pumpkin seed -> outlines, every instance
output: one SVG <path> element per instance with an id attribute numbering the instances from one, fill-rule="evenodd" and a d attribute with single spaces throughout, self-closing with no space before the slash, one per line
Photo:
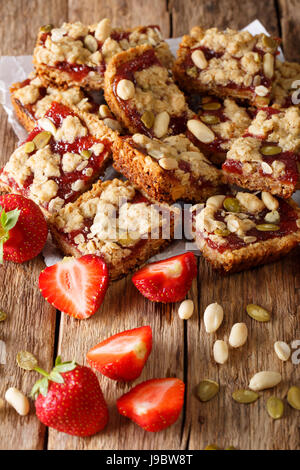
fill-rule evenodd
<path id="1" fill-rule="evenodd" d="M 219 117 L 213 114 L 204 114 L 200 116 L 201 119 L 204 123 L 214 125 L 214 124 L 218 124 L 220 121 Z"/>
<path id="2" fill-rule="evenodd" d="M 264 223 L 266 224 L 262 224 L 256 225 L 256 229 L 260 231 L 276 231 L 280 229 L 280 227 L 278 225 L 269 223 Z"/>
<path id="3" fill-rule="evenodd" d="M 33 140 L 33 142 L 35 145 L 37 149 L 41 149 L 45 147 L 49 142 L 52 136 L 52 135 L 50 132 L 46 131 L 42 131 L 36 135 Z"/>
<path id="4" fill-rule="evenodd" d="M 276 47 L 277 45 L 276 41 L 271 37 L 264 35 L 262 37 L 262 43 L 264 47 L 270 48 L 272 49 Z"/>
<path id="5" fill-rule="evenodd" d="M 118 240 L 119 243 L 123 246 L 129 246 L 133 244 L 138 240 L 139 236 L 137 232 L 125 232 L 123 233 L 119 233 Z"/>
<path id="6" fill-rule="evenodd" d="M 192 67 L 186 70 L 188 71 L 186 71 L 187 75 L 188 75 L 193 78 L 195 78 L 196 77 L 198 72 L 197 73 L 197 68 L 193 66 L 194 67 Z"/>
<path id="7" fill-rule="evenodd" d="M 290 406 L 297 410 L 300 410 L 300 388 L 296 386 L 292 386 L 288 391 L 287 398 L 287 400 Z"/>
<path id="8" fill-rule="evenodd" d="M 141 120 L 143 123 L 148 129 L 153 127 L 154 122 L 155 118 L 154 114 L 150 111 L 145 111 L 142 116 L 141 119 Z"/>
<path id="9" fill-rule="evenodd" d="M 219 236 L 225 237 L 230 235 L 231 232 L 227 229 L 223 229 L 217 228 L 216 230 L 215 228 L 214 234 L 218 235 Z"/>
<path id="10" fill-rule="evenodd" d="M 3 310 L 0 310 L 0 322 L 3 321 L 5 321 L 7 317 L 6 311 L 5 313 Z"/>
<path id="11" fill-rule="evenodd" d="M 90 157 L 92 152 L 89 150 L 82 150 L 81 152 L 81 156 L 85 159 L 89 159 Z"/>
<path id="12" fill-rule="evenodd" d="M 255 392 L 250 390 L 246 390 L 240 389 L 242 390 L 235 390 L 237 391 L 233 392 L 232 397 L 236 402 L 244 404 L 249 404 L 255 402 L 259 397 L 259 395 Z"/>
<path id="13" fill-rule="evenodd" d="M 53 25 L 51 24 L 48 24 L 41 26 L 40 30 L 43 32 L 49 32 L 53 29 Z"/>
<path id="14" fill-rule="evenodd" d="M 271 155 L 276 155 L 282 152 L 282 148 L 280 146 L 274 145 L 265 145 L 260 148 L 260 152 L 264 155 L 268 156 Z"/>
<path id="15" fill-rule="evenodd" d="M 204 450 L 220 450 L 220 449 L 217 445 L 213 444 L 209 444 L 211 445 L 207 445 Z"/>
<path id="16" fill-rule="evenodd" d="M 224 208 L 228 211 L 231 212 L 239 212 L 241 211 L 241 207 L 239 202 L 236 198 L 230 197 L 226 197 L 223 203 Z"/>
<path id="17" fill-rule="evenodd" d="M 282 400 L 274 396 L 271 396 L 267 401 L 267 405 L 266 405 L 269 416 L 274 419 L 280 419 L 283 415 L 284 409 L 284 405 Z"/>
<path id="18" fill-rule="evenodd" d="M 270 314 L 267 310 L 260 306 L 253 304 L 248 304 L 246 308 L 247 314 L 252 318 L 257 321 L 262 322 L 269 322 L 271 317 Z"/>
<path id="19" fill-rule="evenodd" d="M 207 110 L 217 110 L 221 108 L 221 104 L 218 102 L 211 101 L 211 102 L 204 103 L 201 105 L 202 109 Z"/>
<path id="20" fill-rule="evenodd" d="M 35 145 L 33 141 L 29 141 L 24 144 L 24 149 L 25 153 L 30 153 L 34 151 L 35 147 Z"/>
<path id="21" fill-rule="evenodd" d="M 37 360 L 33 354 L 27 351 L 21 351 L 16 355 L 16 360 L 20 368 L 27 370 L 32 370 L 38 365 L 38 361 Z"/>
<path id="22" fill-rule="evenodd" d="M 212 380 L 208 379 L 204 379 L 197 385 L 196 392 L 196 396 L 200 401 L 205 402 L 209 401 L 210 400 L 216 396 L 219 391 L 219 384 L 216 382 Z"/>
<path id="23" fill-rule="evenodd" d="M 230 446 L 225 449 L 226 450 L 235 450 L 237 449 L 233 446 Z"/>

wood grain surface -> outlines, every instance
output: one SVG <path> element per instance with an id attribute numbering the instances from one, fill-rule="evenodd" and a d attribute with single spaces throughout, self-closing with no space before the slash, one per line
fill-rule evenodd
<path id="1" fill-rule="evenodd" d="M 187 386 L 184 409 L 176 424 L 161 433 L 147 433 L 119 414 L 114 403 L 131 385 L 118 384 L 97 374 L 111 413 L 109 424 L 103 432 L 90 438 L 75 438 L 43 427 L 35 417 L 33 402 L 29 416 L 21 418 L 8 405 L 0 413 L 0 449 L 202 449 L 213 442 L 223 449 L 231 445 L 241 449 L 300 449 L 299 413 L 286 404 L 284 418 L 273 422 L 267 414 L 265 406 L 267 398 L 274 394 L 283 399 L 289 386 L 300 382 L 300 366 L 281 362 L 274 353 L 273 345 L 276 340 L 292 341 L 300 338 L 299 318 L 300 310 L 300 287 L 299 272 L 300 252 L 299 248 L 283 260 L 264 267 L 223 278 L 212 271 L 203 259 L 199 259 L 199 274 L 189 293 L 195 304 L 195 313 L 188 322 L 181 321 L 177 315 L 178 305 L 160 305 L 146 301 L 137 291 L 128 277 L 111 285 L 104 303 L 97 314 L 89 320 L 80 322 L 57 312 L 42 299 L 37 287 L 38 275 L 43 266 L 42 257 L 21 266 L 7 264 L 0 268 L 1 293 L 0 308 L 8 312 L 8 320 L 0 325 L 0 340 L 6 343 L 7 363 L 0 365 L 0 398 L 9 386 L 15 386 L 28 393 L 38 374 L 21 370 L 16 367 L 15 358 L 17 351 L 25 349 L 36 354 L 44 368 L 50 369 L 54 358 L 59 352 L 65 360 L 73 358 L 84 364 L 87 350 L 99 341 L 119 331 L 148 324 L 152 326 L 154 338 L 153 351 L 138 382 L 154 377 L 176 376 L 184 380 Z M 107 16 L 111 18 L 114 25 L 131 26 L 142 24 L 159 24 L 165 37 L 182 35 L 195 25 L 241 28 L 258 17 L 270 32 L 283 37 L 283 48 L 288 59 L 300 60 L 298 42 L 300 23 L 300 0 L 256 1 L 210 0 L 48 0 L 12 0 L 0 3 L 0 52 L 4 55 L 31 54 L 34 45 L 36 33 L 41 24 L 80 20 L 89 23 Z M 262 393 L 258 402 L 249 406 L 239 405 L 232 400 L 231 393 L 238 388 L 247 388 L 251 376 L 256 372 L 265 369 L 280 371 L 284 381 L 274 390 Z M 231 351 L 228 364 L 217 366 L 212 359 L 212 347 L 216 339 L 228 338 L 231 326 L 238 321 L 245 321 L 249 329 L 248 344 L 239 350 Z M 222 326 L 215 335 L 206 335 L 203 323 L 203 313 L 206 306 L 215 300 L 224 306 L 225 318 Z M 202 405 L 193 394 L 196 385 L 202 378 L 210 378 L 220 382 L 220 394 L 210 402 Z M 0 109 L 1 164 L 6 162 L 16 143 L 16 139 L 7 121 L 4 111 Z M 245 308 L 248 303 L 258 303 L 272 311 L 272 321 L 267 324 L 256 323 L 246 315 Z"/>

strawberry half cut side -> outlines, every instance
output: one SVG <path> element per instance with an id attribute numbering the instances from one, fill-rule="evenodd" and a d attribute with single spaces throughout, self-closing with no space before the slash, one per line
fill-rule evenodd
<path id="1" fill-rule="evenodd" d="M 152 432 L 160 431 L 172 425 L 178 418 L 184 403 L 184 393 L 185 385 L 180 379 L 174 378 L 164 378 L 160 379 L 152 379 L 141 383 L 118 399 L 117 404 L 118 410 L 120 414 L 129 418 L 145 430 Z"/>
<path id="2" fill-rule="evenodd" d="M 104 375 L 114 380 L 121 381 L 129 381 L 134 380 L 139 377 L 150 354 L 152 347 L 152 331 L 150 326 L 143 326 L 116 334 L 98 344 L 89 351 L 87 355 L 88 363 Z"/>
<path id="3" fill-rule="evenodd" d="M 183 300 L 191 287 L 193 279 L 197 276 L 197 264 L 195 254 L 188 252 L 161 261 L 149 264 L 138 271 L 133 275 L 132 280 L 134 284 L 140 292 L 143 295 L 151 301 L 167 303 L 168 302 L 175 302 Z"/>
<path id="4" fill-rule="evenodd" d="M 79 258 L 67 257 L 60 262 L 47 268 L 40 273 L 39 280 L 39 286 L 41 293 L 46 300 L 56 308 L 65 313 L 78 319 L 86 319 L 93 315 L 98 309 L 103 301 L 109 282 L 109 277 L 107 265 L 101 258 L 95 255 L 85 255 Z"/>

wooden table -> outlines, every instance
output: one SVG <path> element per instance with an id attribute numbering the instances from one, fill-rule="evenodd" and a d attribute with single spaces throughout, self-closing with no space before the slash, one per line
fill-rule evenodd
<path id="1" fill-rule="evenodd" d="M 42 367 L 50 369 L 57 354 L 62 354 L 64 360 L 73 358 L 84 364 L 86 351 L 99 340 L 125 329 L 150 324 L 154 334 L 154 349 L 139 381 L 155 377 L 177 376 L 186 382 L 185 406 L 177 423 L 165 431 L 154 434 L 146 432 L 118 414 L 115 405 L 116 398 L 128 390 L 131 386 L 114 383 L 98 374 L 110 411 L 110 421 L 105 431 L 88 439 L 72 437 L 44 427 L 36 418 L 33 403 L 30 415 L 22 419 L 10 406 L 0 413 L 0 448 L 6 449 L 203 449 L 207 444 L 215 443 L 222 447 L 232 445 L 240 449 L 299 449 L 299 413 L 286 405 L 284 417 L 276 422 L 268 416 L 265 407 L 266 399 L 273 394 L 283 398 L 291 384 L 300 384 L 300 365 L 280 362 L 273 350 L 273 343 L 277 340 L 293 341 L 300 338 L 299 316 L 300 312 L 300 283 L 299 272 L 300 252 L 299 248 L 285 259 L 268 266 L 223 278 L 212 272 L 203 259 L 199 258 L 199 274 L 189 294 L 194 301 L 197 310 L 190 321 L 182 322 L 177 315 L 178 305 L 157 305 L 145 300 L 136 290 L 129 277 L 111 285 L 103 306 L 92 319 L 80 322 L 61 314 L 44 301 L 38 290 L 37 279 L 43 265 L 42 257 L 19 266 L 7 263 L 0 270 L 1 294 L 0 308 L 8 312 L 8 320 L 0 325 L 0 339 L 6 343 L 7 363 L 0 366 L 0 396 L 4 396 L 5 390 L 10 386 L 15 386 L 28 394 L 38 374 L 24 371 L 16 367 L 15 354 L 20 350 L 31 350 L 39 359 Z M 241 28 L 256 18 L 260 19 L 270 32 L 283 38 L 283 45 L 286 58 L 292 60 L 300 59 L 298 38 L 300 33 L 300 0 L 263 1 L 195 0 L 46 0 L 13 0 L 0 3 L 0 50 L 3 55 L 31 54 L 39 25 L 50 23 L 59 24 L 63 21 L 95 22 L 103 17 L 110 17 L 115 25 L 128 26 L 143 24 L 159 24 L 165 37 L 180 36 L 195 25 Z M 249 406 L 239 405 L 231 399 L 233 389 L 247 387 L 250 377 L 256 372 L 265 368 L 282 372 L 284 382 L 273 391 L 264 392 L 258 402 Z M 244 320 L 249 327 L 249 339 L 246 346 L 231 353 L 227 365 L 217 366 L 212 359 L 212 346 L 216 338 L 227 338 L 232 324 Z M 216 335 L 207 335 L 204 330 L 203 313 L 206 305 L 214 301 L 221 303 L 225 311 L 224 323 Z M 201 404 L 193 395 L 194 386 L 204 377 L 218 380 L 221 386 L 219 396 L 206 404 Z M 1 108 L 0 142 L 2 146 L 1 161 L 6 162 L 16 143 L 16 138 Z M 272 320 L 269 324 L 260 324 L 247 317 L 244 306 L 249 303 L 260 304 L 273 311 Z"/>

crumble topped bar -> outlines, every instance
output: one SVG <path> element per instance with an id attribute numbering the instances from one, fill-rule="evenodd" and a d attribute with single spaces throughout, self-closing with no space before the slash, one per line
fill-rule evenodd
<path id="1" fill-rule="evenodd" d="M 227 154 L 226 162 L 222 165 L 224 181 L 254 190 L 265 190 L 277 195 L 287 198 L 293 194 L 299 181 L 300 122 L 300 111 L 296 106 L 281 110 L 273 108 L 266 108 L 259 110 L 244 136 L 235 140 Z"/>
<path id="2" fill-rule="evenodd" d="M 293 62 L 282 62 L 276 59 L 275 78 L 272 91 L 272 104 L 275 104 L 281 107 L 288 107 L 293 105 L 299 104 L 299 94 L 300 80 L 300 64 Z"/>
<path id="3" fill-rule="evenodd" d="M 122 127 L 114 117 L 105 103 L 104 97 L 99 92 L 97 96 L 87 93 L 85 90 L 78 87 L 63 88 L 59 88 L 53 85 L 44 86 L 40 78 L 33 73 L 28 79 L 22 82 L 13 84 L 11 88 L 11 100 L 19 120 L 29 133 L 35 127 L 38 119 L 42 118 L 50 107 L 53 101 L 62 101 L 73 106 L 76 106 L 79 110 L 93 114 L 103 121 L 103 123 L 113 130 L 122 133 Z"/>
<path id="4" fill-rule="evenodd" d="M 138 27 L 131 29 L 112 28 L 110 19 L 105 18 L 96 24 L 88 26 L 79 22 L 73 23 L 65 23 L 59 28 L 54 28 L 50 25 L 42 27 L 38 35 L 37 43 L 34 52 L 34 62 L 37 72 L 47 81 L 54 81 L 58 84 L 78 85 L 97 90 L 104 87 L 104 73 L 107 65 L 114 55 L 120 52 L 142 44 L 149 44 L 155 47 L 160 58 L 166 66 L 170 67 L 173 61 L 172 55 L 166 42 L 162 40 L 159 27 L 155 25 Z"/>
<path id="5" fill-rule="evenodd" d="M 69 203 L 55 215 L 51 219 L 50 229 L 54 238 L 64 253 L 79 256 L 86 254 L 96 254 L 103 257 L 108 265 L 111 279 L 117 278 L 138 266 L 167 244 L 173 238 L 174 222 L 179 210 L 166 205 L 153 205 L 136 190 L 128 181 L 124 182 L 117 179 L 110 181 L 96 183 L 90 192 L 85 193 L 74 203 Z"/>
<path id="6" fill-rule="evenodd" d="M 238 191 L 236 195 L 219 195 L 209 198 L 205 205 L 197 205 L 192 208 L 194 223 L 194 234 L 198 247 L 214 268 L 220 269 L 226 272 L 231 271 L 238 271 L 274 260 L 285 254 L 298 244 L 300 240 L 300 209 L 293 201 L 276 198 L 266 191 L 256 194 Z"/>
<path id="7" fill-rule="evenodd" d="M 37 127 L 30 133 L 26 142 L 16 149 L 4 167 L 0 175 L 0 186 L 1 190 L 18 193 L 35 201 L 42 209 L 47 216 L 58 211 L 67 203 L 74 200 L 84 191 L 90 188 L 93 182 L 102 174 L 110 161 L 112 141 L 115 137 L 114 133 L 91 115 L 82 112 L 78 113 L 71 108 L 61 103 L 53 102 L 50 109 L 46 112 L 45 116 L 37 121 Z"/>
<path id="8" fill-rule="evenodd" d="M 123 174 L 139 188 L 141 192 L 151 199 L 157 201 L 174 202 L 179 199 L 190 201 L 202 201 L 218 191 L 220 184 L 220 173 L 190 141 L 185 135 L 170 136 L 162 140 L 152 139 L 142 134 L 134 134 L 133 136 L 117 138 L 113 146 L 114 168 Z"/>
<path id="9" fill-rule="evenodd" d="M 251 122 L 251 118 L 250 111 L 237 104 L 233 99 L 227 98 L 223 100 L 219 98 L 210 96 L 202 96 L 200 100 L 199 106 L 197 106 L 197 115 L 187 122 L 187 136 L 213 163 L 218 164 L 223 163 L 226 157 L 227 152 L 231 146 L 234 139 L 242 136 Z"/>
<path id="10" fill-rule="evenodd" d="M 177 55 L 177 59 L 174 64 L 173 71 L 175 78 L 183 89 L 189 92 L 209 92 L 222 97 L 231 96 L 266 105 L 269 101 L 274 71 L 274 61 L 278 45 L 278 41 L 263 34 L 253 36 L 247 31 L 239 31 L 228 29 L 221 31 L 216 28 L 204 29 L 198 26 L 191 29 L 190 34 L 183 37 Z"/>
<path id="11" fill-rule="evenodd" d="M 168 135 L 178 134 L 185 132 L 187 119 L 191 112 L 188 108 L 184 95 L 175 84 L 166 67 L 163 66 L 155 49 L 150 46 L 140 46 L 125 52 L 115 55 L 108 66 L 105 75 L 105 87 L 104 92 L 106 101 L 113 112 L 123 125 L 128 128 L 131 133 L 142 133 L 150 137 L 161 138 Z"/>

